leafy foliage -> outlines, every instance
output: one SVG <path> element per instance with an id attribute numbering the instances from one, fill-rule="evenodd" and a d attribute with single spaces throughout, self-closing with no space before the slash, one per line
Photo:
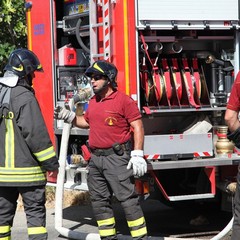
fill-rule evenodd
<path id="1" fill-rule="evenodd" d="M 1 28 L 0 35 L 0 75 L 1 74 L 5 65 L 6 65 L 7 59 L 11 51 L 14 49 L 22 47 L 26 47 L 27 42 L 26 35 L 26 15 L 24 6 L 25 2 L 24 0 L 0 0 L 0 30 Z"/>

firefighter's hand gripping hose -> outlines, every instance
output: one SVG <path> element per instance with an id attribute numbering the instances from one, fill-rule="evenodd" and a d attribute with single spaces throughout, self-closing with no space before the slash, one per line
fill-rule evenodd
<path id="1" fill-rule="evenodd" d="M 74 112 L 69 110 L 65 108 L 60 106 L 56 106 L 54 110 L 54 118 L 58 120 L 64 120 L 65 123 L 70 123 L 68 124 L 72 123 L 72 122 L 76 115 Z"/>
<path id="2" fill-rule="evenodd" d="M 134 150 L 132 151 L 131 152 L 131 158 L 128 164 L 127 169 L 133 169 L 133 175 L 140 177 L 144 175 L 147 171 L 147 164 L 144 158 L 143 157 L 143 151 L 141 150 Z"/>
<path id="3" fill-rule="evenodd" d="M 70 131 L 71 129 L 71 124 L 66 122 L 64 124 L 62 135 L 61 148 L 60 146 L 59 164 L 60 164 L 56 187 L 55 204 L 55 229 L 62 235 L 68 238 L 72 239 L 93 240 L 100 240 L 100 236 L 98 234 L 90 233 L 84 233 L 71 230 L 67 228 L 63 227 L 63 218 L 62 214 L 63 208 L 63 193 L 64 187 L 65 173 L 67 154 L 68 144 Z M 74 103 L 73 99 L 71 99 L 69 103 L 70 108 L 71 110 L 74 104 Z"/>
<path id="4" fill-rule="evenodd" d="M 64 120 L 64 122 L 68 123 L 72 123 L 72 122 L 76 116 L 75 112 L 74 112 L 70 110 L 60 106 L 56 106 L 54 110 L 54 118 L 58 120 Z M 72 102 L 75 104 L 81 102 L 86 102 L 91 96 L 92 92 L 91 88 L 82 88 L 84 89 L 80 89 L 80 91 L 76 94 L 73 97 L 73 98 Z"/>

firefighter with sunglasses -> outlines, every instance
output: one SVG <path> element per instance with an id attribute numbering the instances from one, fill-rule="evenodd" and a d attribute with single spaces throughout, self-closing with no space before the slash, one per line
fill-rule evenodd
<path id="1" fill-rule="evenodd" d="M 145 219 L 135 191 L 134 176 L 141 177 L 147 172 L 147 164 L 143 156 L 144 130 L 141 115 L 135 102 L 128 96 L 117 90 L 117 68 L 112 64 L 103 60 L 99 60 L 86 70 L 85 74 L 91 79 L 91 83 L 94 95 L 89 102 L 88 108 L 83 116 L 77 116 L 73 111 L 57 106 L 54 111 L 55 119 L 61 119 L 78 127 L 83 128 L 89 128 L 89 146 L 91 153 L 91 158 L 89 162 L 88 185 L 91 200 L 94 213 L 98 226 L 101 239 L 117 239 L 114 215 L 111 204 L 111 199 L 113 194 L 117 198 L 124 210 L 130 232 L 133 239 L 147 239 L 147 231 Z"/>

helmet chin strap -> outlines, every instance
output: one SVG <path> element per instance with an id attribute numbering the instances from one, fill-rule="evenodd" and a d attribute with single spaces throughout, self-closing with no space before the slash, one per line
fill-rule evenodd
<path id="1" fill-rule="evenodd" d="M 102 89 L 106 89 L 110 83 L 109 79 L 108 81 L 107 79 L 104 83 L 104 84 L 102 88 Z"/>
<path id="2" fill-rule="evenodd" d="M 31 75 L 28 75 L 23 78 L 19 79 L 18 83 L 16 84 L 22 86 L 28 89 L 32 92 L 35 93 L 34 89 L 32 87 L 32 81 L 33 79 Z"/>
<path id="3" fill-rule="evenodd" d="M 28 74 L 26 77 L 26 81 L 29 86 L 32 86 L 33 76 L 32 78 L 31 74 Z"/>

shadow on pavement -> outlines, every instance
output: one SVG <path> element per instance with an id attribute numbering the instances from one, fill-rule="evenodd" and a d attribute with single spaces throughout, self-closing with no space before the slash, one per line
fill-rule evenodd
<path id="1" fill-rule="evenodd" d="M 141 203 L 145 216 L 149 234 L 151 240 L 157 239 L 161 240 L 165 237 L 172 237 L 180 235 L 187 236 L 191 235 L 206 236 L 207 232 L 219 232 L 226 226 L 232 217 L 231 213 L 220 211 L 218 206 L 216 206 L 212 203 L 208 203 L 201 206 L 195 202 L 187 201 L 169 206 L 165 205 L 158 201 L 149 199 Z M 80 206 L 74 206 L 63 209 L 63 219 L 68 221 L 75 222 L 70 229 L 72 230 L 89 233 L 98 233 L 98 231 L 95 219 L 93 215 L 91 205 L 84 205 Z M 114 201 L 113 208 L 115 214 L 117 231 L 119 235 L 119 239 L 131 239 L 123 211 L 120 204 Z M 196 218 L 199 214 L 203 214 L 208 219 L 208 224 L 196 226 L 189 225 L 192 218 Z"/>

